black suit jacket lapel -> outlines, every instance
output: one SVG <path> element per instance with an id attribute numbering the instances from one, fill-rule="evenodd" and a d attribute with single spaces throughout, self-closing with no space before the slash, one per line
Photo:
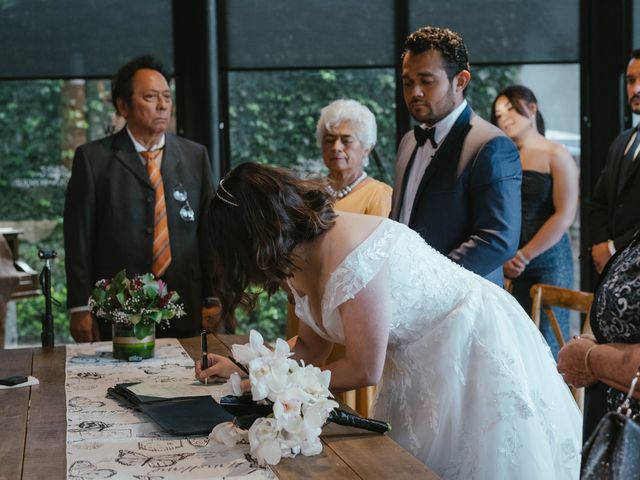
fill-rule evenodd
<path id="1" fill-rule="evenodd" d="M 172 136 L 166 133 L 165 138 L 165 148 L 162 161 L 161 171 L 163 179 L 165 182 L 165 190 L 167 187 L 167 181 L 173 178 L 173 172 L 181 160 L 182 156 L 179 147 Z"/>
<path id="2" fill-rule="evenodd" d="M 179 217 L 179 211 L 182 205 L 173 199 L 173 192 L 176 186 L 185 180 L 177 176 L 177 172 L 176 168 L 180 163 L 183 156 L 182 152 L 174 137 L 167 134 L 165 137 L 165 148 L 162 161 L 161 171 L 164 187 L 167 212 L 170 219 L 175 219 Z M 172 225 L 172 220 L 170 220 L 170 229 Z"/>
<path id="3" fill-rule="evenodd" d="M 631 134 L 624 143 L 621 150 L 619 157 L 620 161 L 618 165 L 618 174 L 617 172 L 618 183 L 617 194 L 622 195 L 623 191 L 630 185 L 632 180 L 638 169 L 638 165 L 640 164 L 640 152 L 637 158 L 633 162 L 629 169 L 625 178 L 620 178 L 621 173 L 625 155 L 624 150 L 626 146 L 629 142 Z M 640 130 L 637 134 L 640 135 Z"/>
<path id="4" fill-rule="evenodd" d="M 455 175 L 457 165 L 462 149 L 465 138 L 471 127 L 470 123 L 472 112 L 471 108 L 467 105 L 454 124 L 445 138 L 443 143 L 438 149 L 433 157 L 422 178 L 415 196 L 410 222 L 412 224 L 416 211 L 416 204 L 430 180 L 446 166 L 453 167 L 453 175 Z M 450 164 L 455 161 L 455 165 Z"/>
<path id="5" fill-rule="evenodd" d="M 615 151 L 610 159 L 611 167 L 611 171 L 608 177 L 607 193 L 609 200 L 609 208 L 608 212 L 610 216 L 613 214 L 619 190 L 620 171 L 624 154 L 624 149 L 630 138 L 631 131 L 620 142 Z"/>
<path id="6" fill-rule="evenodd" d="M 624 184 L 622 186 L 621 191 L 627 188 L 631 185 L 632 185 L 632 180 L 637 173 L 640 163 L 640 152 L 637 157 L 634 161 L 628 173 L 627 177 L 623 180 Z"/>
<path id="7" fill-rule="evenodd" d="M 139 179 L 151 188 L 153 188 L 150 182 L 149 176 L 127 132 L 126 133 L 126 127 L 117 132 L 114 136 L 112 147 L 116 158 L 119 161 Z"/>

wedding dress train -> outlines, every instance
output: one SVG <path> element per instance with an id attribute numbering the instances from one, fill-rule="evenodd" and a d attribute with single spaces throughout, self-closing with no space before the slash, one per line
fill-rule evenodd
<path id="1" fill-rule="evenodd" d="M 391 437 L 445 479 L 577 479 L 579 474 L 581 427 L 580 412 L 557 371 L 550 351 L 533 322 L 510 295 L 492 283 L 459 266 L 433 249 L 417 234 L 403 225 L 384 218 L 374 232 L 348 255 L 328 278 L 321 305 L 323 317 L 314 323 L 306 297 L 295 295 L 297 315 L 319 335 L 333 342 L 344 343 L 343 331 L 338 306 L 353 298 L 379 274 L 388 275 L 389 292 L 392 309 L 385 366 L 375 405 L 374 417 L 391 422 Z"/>

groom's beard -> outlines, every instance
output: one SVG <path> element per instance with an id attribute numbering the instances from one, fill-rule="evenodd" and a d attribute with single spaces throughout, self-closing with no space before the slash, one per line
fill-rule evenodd
<path id="1" fill-rule="evenodd" d="M 632 112 L 637 115 L 640 115 L 640 94 L 636 94 L 629 99 L 629 104 Z"/>
<path id="2" fill-rule="evenodd" d="M 454 89 L 452 84 L 449 82 L 449 87 L 444 97 L 436 104 L 430 102 L 430 107 L 427 113 L 418 117 L 412 114 L 412 115 L 415 120 L 428 126 L 432 126 L 450 114 L 456 107 L 456 102 Z"/>

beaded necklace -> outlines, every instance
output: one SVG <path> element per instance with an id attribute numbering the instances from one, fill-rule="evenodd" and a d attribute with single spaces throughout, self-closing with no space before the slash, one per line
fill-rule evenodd
<path id="1" fill-rule="evenodd" d="M 336 191 L 331 185 L 327 185 L 327 189 L 328 193 L 339 200 L 347 195 L 359 184 L 367 177 L 367 173 L 363 171 L 361 175 L 352 183 Z"/>

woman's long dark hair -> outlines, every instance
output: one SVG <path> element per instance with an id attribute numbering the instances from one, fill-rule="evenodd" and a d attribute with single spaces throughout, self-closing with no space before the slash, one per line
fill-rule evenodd
<path id="1" fill-rule="evenodd" d="M 209 225 L 212 244 L 216 293 L 220 298 L 225 318 L 231 315 L 239 304 L 251 310 L 255 305 L 256 296 L 245 290 L 251 284 L 262 286 L 269 294 L 273 294 L 284 280 L 292 276 L 297 268 L 292 250 L 300 243 L 314 239 L 333 226 L 335 217 L 332 198 L 321 181 L 303 180 L 287 169 L 253 163 L 244 163 L 232 170 L 224 179 L 210 205 L 209 214 Z"/>
<path id="2" fill-rule="evenodd" d="M 497 126 L 497 120 L 495 110 L 495 106 L 498 99 L 502 96 L 506 97 L 517 112 L 524 117 L 528 117 L 527 111 L 525 110 L 525 106 L 534 103 L 538 107 L 538 102 L 536 97 L 532 90 L 527 87 L 520 85 L 511 85 L 498 93 L 493 102 L 491 110 L 491 123 Z M 536 111 L 536 126 L 539 133 L 543 135 L 545 134 L 545 123 L 539 108 L 537 108 Z"/>

